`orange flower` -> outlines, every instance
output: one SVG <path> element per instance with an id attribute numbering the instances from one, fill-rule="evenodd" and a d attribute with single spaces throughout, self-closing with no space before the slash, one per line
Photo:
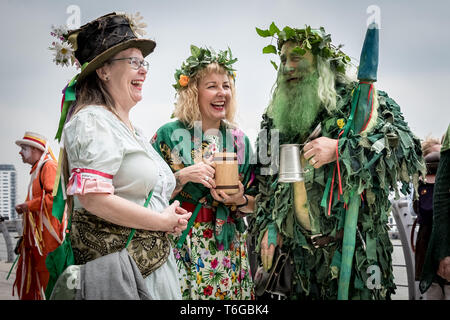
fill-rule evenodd
<path id="1" fill-rule="evenodd" d="M 188 76 L 184 75 L 180 75 L 179 82 L 180 86 L 184 87 L 188 85 L 189 80 L 190 80 Z"/>

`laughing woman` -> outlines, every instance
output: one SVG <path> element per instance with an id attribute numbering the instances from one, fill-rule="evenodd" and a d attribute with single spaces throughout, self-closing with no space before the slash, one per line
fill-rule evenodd
<path id="1" fill-rule="evenodd" d="M 254 200 L 251 188 L 253 176 L 250 164 L 251 148 L 248 137 L 233 124 L 236 109 L 234 79 L 235 75 L 231 65 L 237 60 L 231 58 L 231 50 L 221 51 L 217 54 L 212 50 L 191 46 L 191 55 L 175 73 L 177 98 L 174 114 L 178 119 L 161 127 L 153 137 L 151 143 L 170 166 L 176 177 L 177 185 L 172 196 L 172 200 L 179 200 L 182 207 L 189 211 L 199 210 L 181 237 L 176 239 L 175 255 L 180 273 L 183 299 L 253 299 L 253 286 L 251 278 L 246 240 L 247 233 L 243 215 L 253 212 Z M 216 190 L 215 178 L 215 165 L 210 157 L 217 151 L 237 153 L 239 172 L 239 192 L 231 196 L 220 190 Z"/>
<path id="2" fill-rule="evenodd" d="M 112 13 L 99 18 L 69 33 L 67 37 L 75 49 L 75 57 L 83 67 L 76 81 L 76 98 L 63 131 L 65 154 L 67 161 L 66 169 L 70 170 L 70 178 L 67 185 L 68 205 L 72 212 L 72 226 L 70 232 L 70 239 L 76 264 L 84 264 L 99 257 L 122 250 L 131 236 L 131 229 L 137 229 L 127 249 L 145 280 L 151 299 L 181 299 L 176 262 L 166 233 L 177 233 L 185 229 L 191 214 L 174 203 L 169 206 L 170 197 L 175 186 L 175 179 L 169 167 L 150 145 L 141 131 L 133 126 L 129 117 L 130 110 L 142 99 L 142 85 L 147 76 L 148 63 L 143 59 L 154 50 L 155 44 L 152 40 L 136 38 L 135 22 L 127 15 Z M 149 208 L 143 206 L 152 191 Z M 108 292 L 108 298 L 116 299 L 115 292 Z"/>

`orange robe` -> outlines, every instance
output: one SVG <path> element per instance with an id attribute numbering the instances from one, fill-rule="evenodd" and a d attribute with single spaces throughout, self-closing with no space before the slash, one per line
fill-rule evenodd
<path id="1" fill-rule="evenodd" d="M 28 194 L 26 201 L 30 212 L 23 214 L 23 239 L 20 249 L 20 253 L 13 290 L 13 294 L 16 287 L 20 300 L 41 300 L 46 298 L 44 294 L 49 278 L 49 273 L 46 267 L 45 261 L 48 253 L 56 249 L 60 244 L 62 237 L 62 226 L 58 219 L 52 216 L 53 195 L 52 197 L 54 183 L 57 169 L 57 162 L 50 158 L 41 168 L 40 172 L 37 173 L 32 183 L 32 198 Z M 31 169 L 30 174 L 33 174 L 37 166 L 37 162 Z"/>

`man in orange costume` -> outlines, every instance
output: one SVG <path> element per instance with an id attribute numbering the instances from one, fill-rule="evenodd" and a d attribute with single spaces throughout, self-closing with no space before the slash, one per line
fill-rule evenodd
<path id="1" fill-rule="evenodd" d="M 15 142 L 21 149 L 20 154 L 23 162 L 32 165 L 30 173 L 31 176 L 26 201 L 14 207 L 18 214 L 23 216 L 23 233 L 19 249 L 19 257 L 13 291 L 16 287 L 20 300 L 40 300 L 45 299 L 44 292 L 48 282 L 49 274 L 45 262 L 48 253 L 56 249 L 62 241 L 62 227 L 58 219 L 52 216 L 53 189 L 57 168 L 57 162 L 44 136 L 31 132 L 26 132 L 23 138 Z"/>

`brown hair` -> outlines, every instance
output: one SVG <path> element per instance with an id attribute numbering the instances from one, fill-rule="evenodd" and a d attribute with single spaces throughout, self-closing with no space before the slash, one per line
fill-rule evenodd
<path id="1" fill-rule="evenodd" d="M 104 83 L 98 76 L 96 72 L 93 72 L 87 76 L 81 82 L 77 84 L 77 91 L 76 104 L 74 108 L 74 114 L 78 112 L 88 105 L 100 105 L 106 107 L 110 111 L 116 115 L 118 115 L 115 108 L 115 104 L 113 99 L 106 89 Z"/>
<path id="2" fill-rule="evenodd" d="M 117 113 L 113 99 L 106 89 L 102 80 L 98 76 L 96 72 L 93 72 L 87 76 L 79 83 L 77 83 L 76 89 L 76 100 L 73 114 L 77 113 L 87 106 L 92 105 L 104 106 L 108 110 L 114 114 L 120 119 Z M 70 175 L 66 149 L 63 150 L 62 165 L 62 170 L 65 186 L 67 186 Z M 71 216 L 73 209 L 73 196 L 67 195 L 67 213 L 69 218 Z"/>
<path id="3" fill-rule="evenodd" d="M 173 115 L 181 121 L 185 123 L 191 129 L 194 125 L 194 121 L 201 121 L 201 115 L 198 103 L 198 87 L 200 80 L 210 73 L 227 74 L 230 84 L 231 92 L 232 94 L 229 108 L 227 108 L 225 117 L 227 122 L 231 125 L 233 125 L 237 107 L 234 82 L 233 78 L 228 74 L 224 68 L 215 62 L 213 62 L 206 67 L 198 71 L 189 81 L 187 87 L 178 90 L 177 95 L 177 100 L 175 104 L 175 109 Z"/>

